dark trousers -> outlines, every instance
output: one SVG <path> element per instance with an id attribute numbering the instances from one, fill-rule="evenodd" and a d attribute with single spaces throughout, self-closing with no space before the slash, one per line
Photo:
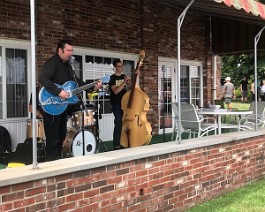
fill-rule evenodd
<path id="1" fill-rule="evenodd" d="M 123 112 L 120 105 L 112 105 L 112 111 L 114 115 L 114 123 L 115 127 L 114 125 L 113 138 L 113 146 L 116 147 L 120 146 L 120 141 L 122 126 L 122 122 Z"/>
<path id="2" fill-rule="evenodd" d="M 65 110 L 65 112 L 59 115 L 51 115 L 47 113 L 44 113 L 43 117 L 44 123 L 44 127 L 46 139 L 46 160 L 49 161 L 60 159 L 62 150 L 62 146 L 63 142 L 65 139 L 67 131 L 67 113 Z"/>

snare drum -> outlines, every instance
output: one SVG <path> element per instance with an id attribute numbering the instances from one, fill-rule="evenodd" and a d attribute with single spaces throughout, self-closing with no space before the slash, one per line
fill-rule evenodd
<path id="1" fill-rule="evenodd" d="M 84 126 L 86 126 L 95 125 L 96 121 L 94 117 L 94 113 L 93 110 L 87 110 L 87 112 L 84 111 Z M 80 111 L 78 111 L 73 114 L 73 126 L 77 128 L 81 128 L 82 126 L 82 112 Z"/>
<path id="2" fill-rule="evenodd" d="M 45 136 L 44 127 L 43 120 L 41 119 L 36 119 L 36 137 L 41 138 L 39 139 L 45 140 Z M 27 121 L 27 131 L 26 138 L 33 138 L 33 134 L 32 132 L 33 128 L 32 121 L 33 120 L 29 119 Z"/>
<path id="3" fill-rule="evenodd" d="M 63 143 L 62 150 L 63 148 L 63 156 L 64 158 L 74 156 L 82 156 L 83 154 L 83 152 L 82 131 L 78 131 L 71 129 L 69 131 L 68 129 L 67 135 Z M 92 132 L 88 130 L 84 130 L 85 155 L 87 155 L 94 154 L 96 151 L 96 140 Z"/>

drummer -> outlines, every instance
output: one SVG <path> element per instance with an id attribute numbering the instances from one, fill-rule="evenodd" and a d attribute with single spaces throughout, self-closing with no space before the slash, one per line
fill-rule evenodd
<path id="1" fill-rule="evenodd" d="M 37 127 L 36 131 L 38 140 L 40 142 L 45 142 L 46 138 L 45 139 L 45 134 L 43 124 L 43 111 L 39 103 L 39 100 L 38 95 L 41 88 L 40 83 L 36 83 L 36 115 L 37 123 L 36 127 Z M 31 94 L 29 103 L 28 108 L 28 109 L 31 114 L 31 119 L 27 121 L 27 138 L 32 138 L 32 127 L 33 121 L 31 120 L 32 118 L 33 107 L 32 106 L 32 94 Z"/>
<path id="2" fill-rule="evenodd" d="M 38 95 L 40 90 L 40 86 L 41 87 L 39 82 L 37 82 L 36 85 L 36 118 L 39 119 L 43 119 L 43 112 L 39 103 L 39 100 Z M 29 103 L 28 108 L 28 109 L 31 114 L 31 119 L 32 117 L 32 110 L 33 112 L 32 103 L 32 94 L 31 94 Z"/>

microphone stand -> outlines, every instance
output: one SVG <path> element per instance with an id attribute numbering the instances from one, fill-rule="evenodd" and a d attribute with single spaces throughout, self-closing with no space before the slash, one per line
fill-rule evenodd
<path id="1" fill-rule="evenodd" d="M 82 97 L 82 94 L 80 94 L 80 96 L 82 103 L 80 106 L 80 108 L 82 115 L 82 119 L 81 117 L 82 123 L 81 128 L 82 134 L 83 150 L 83 157 L 85 154 L 85 143 L 84 126 L 84 110 L 85 110 L 87 117 L 88 115 L 87 108 L 85 103 Z M 72 68 L 72 73 L 74 80 L 78 86 L 78 84 L 77 79 L 76 78 L 74 65 L 75 57 L 73 56 L 71 56 L 69 60 L 69 63 Z"/>
<path id="2" fill-rule="evenodd" d="M 82 104 L 80 106 L 81 113 L 82 115 L 82 119 L 81 117 L 82 122 L 81 126 L 82 136 L 83 156 L 85 155 L 85 137 L 84 130 L 85 132 L 84 127 L 84 112 L 86 112 L 86 116 L 88 117 L 88 114 L 86 105 L 81 95 L 80 96 L 80 97 L 82 101 L 81 100 Z"/>

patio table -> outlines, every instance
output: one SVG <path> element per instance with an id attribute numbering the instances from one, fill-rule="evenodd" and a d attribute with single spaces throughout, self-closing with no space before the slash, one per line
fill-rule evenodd
<path id="1" fill-rule="evenodd" d="M 222 124 L 221 120 L 221 116 L 226 115 L 246 115 L 253 114 L 253 111 L 249 110 L 234 110 L 222 109 L 218 109 L 202 108 L 204 109 L 199 109 L 197 112 L 198 115 L 216 115 L 217 117 L 218 130 L 218 134 L 221 134 Z M 229 127 L 227 124 L 225 128 Z M 229 126 L 231 127 L 233 126 Z M 238 126 L 237 127 L 238 129 Z"/>

